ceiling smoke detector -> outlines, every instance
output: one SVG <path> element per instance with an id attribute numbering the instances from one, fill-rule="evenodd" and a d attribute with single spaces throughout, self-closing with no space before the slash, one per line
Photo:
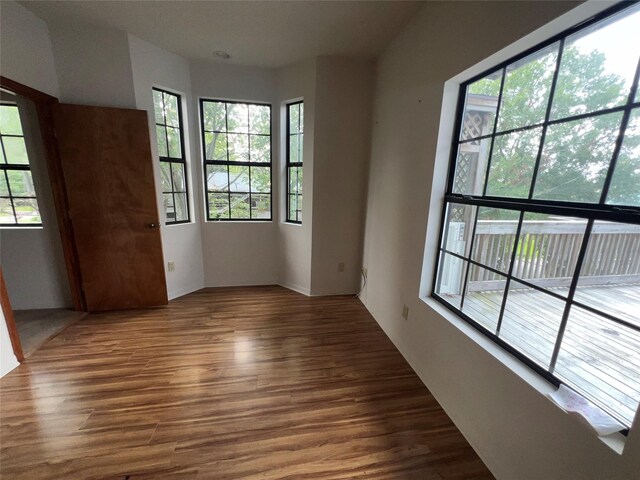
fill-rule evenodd
<path id="1" fill-rule="evenodd" d="M 232 58 L 231 57 L 227 52 L 220 50 L 213 52 L 216 57 L 227 60 L 228 59 Z"/>

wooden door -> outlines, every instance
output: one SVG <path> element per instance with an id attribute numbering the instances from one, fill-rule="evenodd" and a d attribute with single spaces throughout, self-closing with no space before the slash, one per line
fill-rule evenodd
<path id="1" fill-rule="evenodd" d="M 70 218 L 78 255 L 83 293 L 89 311 L 137 308 L 167 304 L 167 294 L 147 117 L 145 111 L 113 108 L 58 104 L 53 107 L 54 127 L 58 144 L 68 201 Z"/>

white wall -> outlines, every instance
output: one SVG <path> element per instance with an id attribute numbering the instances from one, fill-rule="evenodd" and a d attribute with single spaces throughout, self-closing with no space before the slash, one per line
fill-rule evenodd
<path id="1" fill-rule="evenodd" d="M 56 22 L 49 25 L 52 39 L 54 59 L 58 77 L 60 95 L 59 101 L 66 103 L 111 107 L 135 108 L 136 104 L 128 39 L 127 33 L 119 30 L 103 28 L 88 24 L 69 22 Z"/>
<path id="2" fill-rule="evenodd" d="M 193 123 L 190 70 L 188 61 L 179 56 L 161 49 L 129 34 L 129 43 L 137 109 L 147 110 L 154 163 L 154 171 L 158 201 L 158 208 L 162 224 L 161 231 L 165 263 L 165 270 L 169 300 L 204 287 L 204 279 L 200 221 L 201 211 L 200 196 L 194 194 L 199 185 L 199 178 L 196 173 L 201 164 L 197 152 L 198 148 L 197 123 Z M 183 120 L 190 198 L 191 224 L 165 225 L 160 168 L 158 157 L 152 89 L 155 86 L 180 94 L 182 99 Z M 167 266 L 168 262 L 175 262 L 175 271 L 169 272 Z"/>
<path id="3" fill-rule="evenodd" d="M 373 63 L 369 61 L 333 56 L 324 56 L 317 59 L 314 160 L 313 177 L 313 230 L 311 280 L 311 291 L 312 295 L 355 294 L 359 290 L 362 261 L 362 244 L 370 141 L 371 99 L 373 83 Z M 344 263 L 344 272 L 338 272 L 338 263 Z"/>
<path id="4" fill-rule="evenodd" d="M 379 58 L 376 83 L 371 161 L 365 239 L 365 264 L 369 273 L 369 282 L 363 297 L 364 303 L 497 478 L 508 480 L 623 479 L 640 478 L 640 432 L 637 425 L 631 430 L 622 455 L 614 452 L 574 417 L 566 415 L 543 395 L 551 387 L 469 326 L 432 301 L 428 304 L 419 297 L 423 258 L 432 259 L 436 247 L 432 235 L 425 244 L 425 233 L 429 212 L 437 224 L 439 192 L 430 200 L 444 82 L 574 6 L 565 2 L 429 2 Z M 403 304 L 409 305 L 409 320 L 401 318 Z M 445 170 L 438 173 L 436 184 L 443 185 Z M 446 111 L 442 114 L 452 121 L 453 113 Z M 427 285 L 431 274 L 429 270 L 424 277 Z"/>
<path id="5" fill-rule="evenodd" d="M 277 136 L 277 88 L 276 71 L 272 69 L 233 66 L 215 62 L 193 61 L 190 64 L 193 101 L 191 111 L 192 125 L 198 125 L 198 98 L 211 98 L 263 102 L 272 104 L 272 134 L 274 167 L 274 173 L 272 177 L 273 205 L 273 222 L 207 222 L 202 224 L 202 241 L 205 287 L 221 286 L 275 284 L 278 280 L 279 251 L 278 244 L 278 222 L 280 213 L 275 203 L 278 198 L 278 182 L 275 168 L 278 153 L 276 140 Z M 202 169 L 198 167 L 200 198 L 201 206 L 204 206 Z M 202 164 L 201 142 L 198 138 L 198 163 Z"/>
<path id="6" fill-rule="evenodd" d="M 29 11 L 14 1 L 4 0 L 0 4 L 0 73 L 10 79 L 57 97 L 59 93 L 57 76 L 55 70 L 48 25 Z"/>
<path id="7" fill-rule="evenodd" d="M 311 59 L 278 70 L 278 106 L 280 117 L 279 126 L 279 157 L 274 165 L 279 176 L 281 188 L 278 197 L 277 207 L 280 214 L 279 235 L 280 261 L 278 283 L 282 285 L 308 295 L 311 290 L 311 256 L 313 213 L 313 193 L 314 139 L 316 103 L 316 59 Z M 303 183 L 303 191 L 302 224 L 286 223 L 286 132 L 286 103 L 301 98 L 304 102 L 304 110 Z"/>

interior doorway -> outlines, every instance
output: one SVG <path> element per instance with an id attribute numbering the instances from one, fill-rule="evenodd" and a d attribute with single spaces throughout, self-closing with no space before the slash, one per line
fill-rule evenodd
<path id="1" fill-rule="evenodd" d="M 69 325 L 83 317 L 86 313 L 75 310 L 69 283 L 49 172 L 36 103 L 4 86 L 0 91 L 0 261 L 13 313 L 13 318 L 25 358 Z"/>

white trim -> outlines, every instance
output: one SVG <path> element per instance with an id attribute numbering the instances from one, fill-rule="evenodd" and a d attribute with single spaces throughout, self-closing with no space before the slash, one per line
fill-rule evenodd
<path id="1" fill-rule="evenodd" d="M 310 289 L 294 284 L 287 282 L 279 282 L 278 285 L 288 289 L 307 296 L 311 296 L 310 291 Z"/>

